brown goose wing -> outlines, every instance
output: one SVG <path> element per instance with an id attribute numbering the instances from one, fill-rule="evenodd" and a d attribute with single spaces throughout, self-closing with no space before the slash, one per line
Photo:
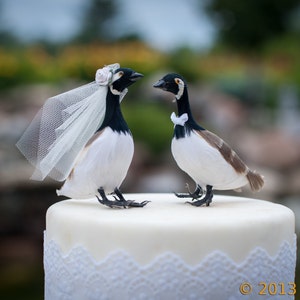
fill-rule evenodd
<path id="1" fill-rule="evenodd" d="M 264 180 L 262 176 L 255 171 L 250 170 L 247 166 L 230 146 L 224 141 L 219 137 L 213 133 L 207 130 L 197 130 L 196 133 L 200 135 L 203 139 L 213 147 L 217 149 L 223 157 L 234 169 L 237 173 L 244 174 L 247 178 L 249 182 L 250 186 L 253 191 L 257 191 L 261 189 L 264 184 Z"/>

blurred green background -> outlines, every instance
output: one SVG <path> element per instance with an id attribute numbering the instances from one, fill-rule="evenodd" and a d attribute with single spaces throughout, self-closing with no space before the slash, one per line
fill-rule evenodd
<path id="1" fill-rule="evenodd" d="M 176 108 L 171 95 L 153 89 L 152 84 L 168 72 L 178 72 L 188 80 L 191 104 L 195 117 L 201 125 L 216 133 L 230 143 L 248 164 L 265 175 L 266 185 L 260 193 L 253 194 L 246 188 L 240 195 L 230 191 L 225 194 L 260 198 L 283 204 L 291 208 L 296 214 L 296 231 L 300 231 L 300 109 L 300 2 L 295 0 L 266 0 L 256 1 L 220 0 L 173 0 L 161 1 L 81 0 L 39 1 L 0 0 L 0 198 L 0 227 L 1 233 L 0 256 L 0 299 L 43 299 L 43 231 L 45 227 L 45 214 L 48 207 L 61 199 L 56 196 L 55 190 L 60 185 L 50 180 L 41 183 L 29 181 L 32 169 L 16 149 L 14 145 L 45 100 L 49 97 L 94 80 L 95 71 L 105 65 L 117 62 L 144 74 L 144 78 L 131 88 L 122 104 L 122 108 L 135 140 L 135 156 L 127 177 L 122 186 L 123 192 L 161 192 L 184 191 L 186 182 L 192 184 L 189 178 L 178 169 L 171 156 L 170 148 L 173 126 L 169 116 Z"/>

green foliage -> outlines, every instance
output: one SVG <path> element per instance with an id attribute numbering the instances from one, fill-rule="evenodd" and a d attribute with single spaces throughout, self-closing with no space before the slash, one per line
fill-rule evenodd
<path id="1" fill-rule="evenodd" d="M 232 46 L 247 50 L 257 50 L 263 45 L 271 39 L 277 36 L 285 33 L 289 30 L 288 26 L 289 24 L 288 20 L 295 8 L 299 7 L 299 0 L 255 0 L 251 1 L 229 0 L 212 0 L 208 2 L 207 11 L 214 17 L 219 28 L 220 41 Z"/>
<path id="2" fill-rule="evenodd" d="M 44 292 L 44 277 L 43 270 L 40 265 L 24 264 L 19 263 L 18 265 L 11 263 L 9 267 L 3 266 L 0 275 L 1 282 L 0 286 L 0 290 L 1 298 L 7 300 L 12 299 L 33 300 L 37 300 L 42 299 Z"/>
<path id="3" fill-rule="evenodd" d="M 117 7 L 115 2 L 111 0 L 92 0 L 87 2 L 87 6 L 85 14 L 82 22 L 82 26 L 80 31 L 73 41 L 83 43 L 88 43 L 98 41 L 106 41 L 111 39 L 111 33 L 108 27 L 106 26 L 108 21 L 116 14 Z"/>
<path id="4" fill-rule="evenodd" d="M 199 55 L 195 52 L 188 48 L 180 48 L 172 53 L 169 57 L 168 61 L 167 62 L 168 67 L 180 74 L 184 75 L 185 78 L 190 82 L 194 82 L 198 80 L 201 75 L 201 70 L 198 64 L 199 60 Z"/>
<path id="5" fill-rule="evenodd" d="M 291 83 L 300 86 L 300 40 L 298 34 L 290 34 L 271 40 L 264 48 L 263 55 L 264 59 L 270 63 L 276 66 L 275 70 L 276 74 L 277 82 L 282 83 Z"/>
<path id="6" fill-rule="evenodd" d="M 144 74 L 148 74 L 158 69 L 164 59 L 162 55 L 156 51 L 150 49 L 145 45 L 139 42 L 134 41 L 125 43 L 78 45 L 77 46 L 71 45 L 54 48 L 37 45 L 26 47 L 9 49 L 0 47 L 0 89 L 8 88 L 20 84 L 27 84 L 41 82 L 59 82 L 66 79 L 77 79 L 85 81 L 93 81 L 96 69 L 100 68 L 108 64 L 118 62 L 123 66 L 129 66 Z"/>
<path id="7" fill-rule="evenodd" d="M 127 102 L 122 105 L 122 110 L 129 126 L 131 130 L 135 140 L 141 142 L 149 147 L 149 148 L 154 154 L 158 154 L 164 151 L 170 144 L 173 132 L 173 127 L 169 117 L 170 113 L 169 111 L 164 110 L 163 106 L 159 103 L 154 103 L 144 102 L 140 101 L 140 102 L 131 103 Z"/>

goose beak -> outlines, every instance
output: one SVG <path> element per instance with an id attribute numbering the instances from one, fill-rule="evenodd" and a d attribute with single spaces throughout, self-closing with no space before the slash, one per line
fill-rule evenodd
<path id="1" fill-rule="evenodd" d="M 144 77 L 144 75 L 140 73 L 136 72 L 135 72 L 131 74 L 130 79 L 130 80 L 134 82 L 138 80 L 143 77 Z"/>
<path id="2" fill-rule="evenodd" d="M 157 88 L 164 89 L 165 85 L 165 81 L 162 79 L 161 79 L 152 86 L 155 88 Z"/>

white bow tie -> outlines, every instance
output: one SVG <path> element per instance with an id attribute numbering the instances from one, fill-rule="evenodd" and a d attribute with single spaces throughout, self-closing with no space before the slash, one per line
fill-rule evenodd
<path id="1" fill-rule="evenodd" d="M 184 126 L 184 125 L 188 120 L 188 114 L 186 113 L 182 114 L 180 117 L 176 116 L 177 115 L 173 112 L 171 115 L 171 119 L 175 126 L 176 125 Z"/>

